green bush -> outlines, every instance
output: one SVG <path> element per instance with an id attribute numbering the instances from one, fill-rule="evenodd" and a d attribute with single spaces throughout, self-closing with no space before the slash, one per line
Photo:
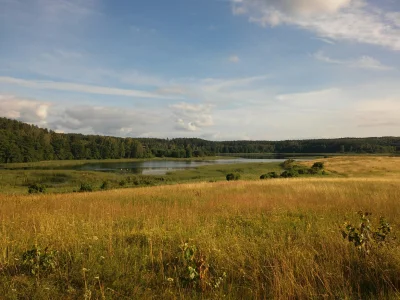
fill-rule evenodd
<path id="1" fill-rule="evenodd" d="M 43 185 L 35 183 L 35 184 L 30 185 L 28 188 L 28 193 L 30 194 L 41 193 L 45 193 L 46 191 L 46 187 Z"/>
<path id="2" fill-rule="evenodd" d="M 309 174 L 309 169 L 304 167 L 301 167 L 295 170 L 297 171 L 299 175 L 302 175 Z"/>
<path id="3" fill-rule="evenodd" d="M 320 171 L 320 169 L 315 168 L 312 168 L 308 169 L 308 174 L 315 175 L 319 173 Z"/>
<path id="4" fill-rule="evenodd" d="M 291 170 L 287 170 L 283 172 L 280 176 L 280 177 L 285 178 L 287 178 L 298 177 L 299 173 L 294 169 L 289 169 Z"/>
<path id="5" fill-rule="evenodd" d="M 289 159 L 287 160 L 286 160 L 282 163 L 279 165 L 284 169 L 288 169 L 292 168 L 294 163 L 295 163 L 295 160 L 293 159 Z"/>
<path id="6" fill-rule="evenodd" d="M 228 181 L 235 180 L 239 180 L 240 178 L 240 174 L 238 173 L 230 173 L 226 175 L 226 180 Z"/>
<path id="7" fill-rule="evenodd" d="M 275 172 L 269 172 L 269 173 L 261 175 L 260 178 L 261 179 L 266 179 L 275 178 L 279 178 L 279 175 Z"/>
<path id="8" fill-rule="evenodd" d="M 91 192 L 93 191 L 93 187 L 88 183 L 81 183 L 81 185 L 79 191 L 80 192 Z"/>
<path id="9" fill-rule="evenodd" d="M 315 169 L 313 168 L 321 170 L 324 169 L 324 163 L 322 162 L 317 162 L 313 164 L 312 168 Z"/>
<path id="10" fill-rule="evenodd" d="M 109 182 L 108 181 L 104 181 L 100 187 L 101 190 L 107 190 L 109 187 Z"/>

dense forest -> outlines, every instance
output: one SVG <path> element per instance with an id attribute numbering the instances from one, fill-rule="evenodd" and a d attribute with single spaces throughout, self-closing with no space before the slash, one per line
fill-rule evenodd
<path id="1" fill-rule="evenodd" d="M 157 139 L 153 138 L 119 138 L 106 136 L 56 133 L 53 131 L 6 118 L 0 118 L 0 162 L 4 163 L 23 162 L 29 162 L 47 160 L 96 159 L 137 158 L 164 157 L 185 158 L 226 154 L 249 153 L 396 153 L 400 153 L 400 137 L 351 138 L 329 139 L 301 140 L 271 141 L 208 141 L 196 138 Z"/>

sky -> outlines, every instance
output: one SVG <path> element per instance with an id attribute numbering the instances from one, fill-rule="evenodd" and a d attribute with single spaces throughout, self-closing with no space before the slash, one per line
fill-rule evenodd
<path id="1" fill-rule="evenodd" d="M 400 0 L 91 0 L 0 0 L 0 115 L 57 131 L 130 137 L 196 137 L 211 140 L 282 140 L 287 139 L 392 136 L 400 136 Z"/>

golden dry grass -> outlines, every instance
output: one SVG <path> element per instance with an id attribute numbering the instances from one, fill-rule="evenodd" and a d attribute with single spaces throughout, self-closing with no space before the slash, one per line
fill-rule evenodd
<path id="1" fill-rule="evenodd" d="M 398 299 L 400 295 L 400 249 L 396 240 L 392 247 L 375 249 L 367 258 L 341 237 L 340 227 L 346 219 L 357 223 L 357 210 L 372 211 L 375 217 L 384 216 L 392 223 L 395 233 L 400 231 L 399 207 L 400 195 L 400 177 L 373 177 L 363 175 L 366 161 L 372 166 L 392 165 L 393 174 L 400 169 L 400 161 L 389 158 L 355 158 L 354 162 L 347 158 L 327 159 L 326 167 L 340 173 L 352 169 L 360 172 L 356 178 L 330 178 L 326 177 L 207 183 L 115 190 L 105 192 L 22 196 L 0 195 L 0 294 L 6 299 L 102 299 L 150 299 L 154 298 L 173 299 L 271 299 L 376 299 L 381 298 Z M 58 250 L 56 270 L 38 276 L 29 274 L 21 264 L 21 255 L 35 245 Z M 187 266 L 182 259 L 181 245 L 187 241 L 198 249 L 197 264 L 202 258 L 209 268 L 198 282 L 185 285 L 182 278 L 188 274 Z M 217 287 L 216 282 L 225 273 L 225 277 Z M 204 287 L 202 281 L 211 284 Z"/>
<path id="2" fill-rule="evenodd" d="M 372 176 L 384 176 L 395 177 L 400 176 L 400 157 L 387 157 L 365 156 L 345 156 L 343 157 L 334 157 L 326 159 L 322 159 L 318 160 L 324 162 L 326 169 L 346 176 L 355 176 L 359 177 Z M 304 163 L 309 166 L 313 164 L 311 162 Z"/>

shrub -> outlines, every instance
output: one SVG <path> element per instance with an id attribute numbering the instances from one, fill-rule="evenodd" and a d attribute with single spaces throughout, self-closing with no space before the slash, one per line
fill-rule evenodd
<path id="1" fill-rule="evenodd" d="M 79 191 L 80 192 L 92 192 L 93 190 L 92 186 L 88 183 L 81 183 L 81 185 Z"/>
<path id="2" fill-rule="evenodd" d="M 108 181 L 104 181 L 100 187 L 101 190 L 107 190 L 109 187 L 109 182 Z"/>
<path id="3" fill-rule="evenodd" d="M 230 173 L 226 175 L 226 180 L 228 181 L 235 180 L 239 180 L 240 178 L 240 174 L 238 173 Z"/>
<path id="4" fill-rule="evenodd" d="M 314 175 L 319 173 L 320 170 L 316 168 L 311 168 L 309 169 L 308 170 L 308 174 Z"/>
<path id="5" fill-rule="evenodd" d="M 294 169 L 289 169 L 291 170 L 287 170 L 283 172 L 280 176 L 280 177 L 285 178 L 289 178 L 296 177 L 298 176 L 298 172 Z"/>
<path id="6" fill-rule="evenodd" d="M 269 172 L 269 173 L 261 175 L 260 178 L 261 179 L 277 178 L 279 178 L 279 175 L 275 172 Z"/>
<path id="7" fill-rule="evenodd" d="M 46 191 L 46 187 L 42 185 L 36 183 L 31 185 L 28 188 L 28 192 L 29 194 L 40 193 L 45 193 Z"/>
<path id="8" fill-rule="evenodd" d="M 322 162 L 315 162 L 312 167 L 314 170 L 314 168 L 317 169 L 321 170 L 324 169 L 324 163 Z"/>
<path id="9" fill-rule="evenodd" d="M 308 174 L 309 174 L 309 169 L 302 167 L 300 168 L 295 170 L 301 175 Z"/>
<path id="10" fill-rule="evenodd" d="M 293 159 L 289 159 L 287 160 L 286 160 L 282 163 L 279 165 L 284 169 L 288 169 L 292 168 L 292 167 L 295 162 L 295 160 Z"/>
<path id="11" fill-rule="evenodd" d="M 121 180 L 119 183 L 120 186 L 122 187 L 126 185 L 126 181 L 125 180 Z"/>

